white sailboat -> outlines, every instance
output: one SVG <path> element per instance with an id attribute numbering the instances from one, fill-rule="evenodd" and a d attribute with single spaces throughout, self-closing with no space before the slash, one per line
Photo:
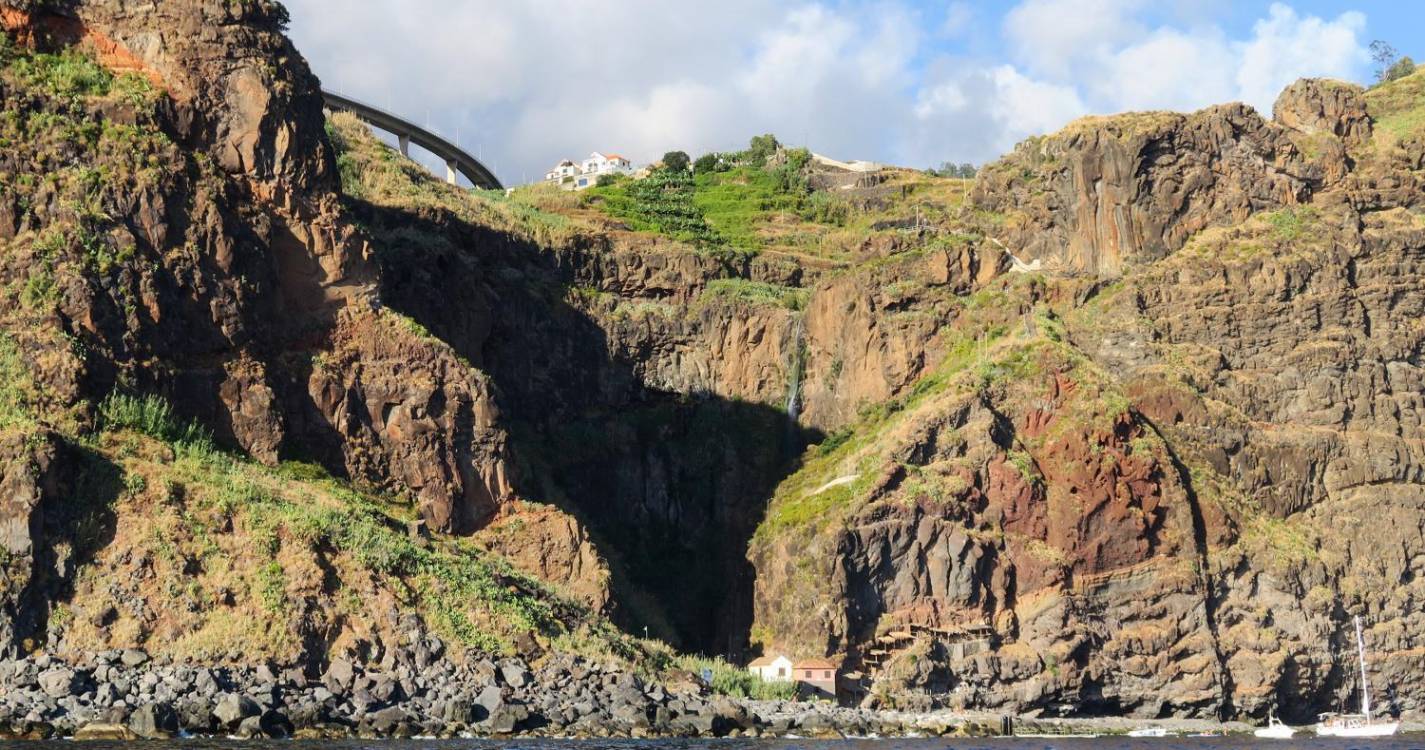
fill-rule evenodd
<path id="1" fill-rule="evenodd" d="M 1267 727 L 1260 727 L 1254 730 L 1253 735 L 1258 738 L 1279 739 L 1291 739 L 1295 733 L 1295 729 L 1278 720 L 1274 714 L 1269 714 Z"/>
<path id="2" fill-rule="evenodd" d="M 1399 720 L 1372 717 L 1364 647 L 1360 618 L 1356 616 L 1354 621 L 1360 666 L 1361 682 L 1361 714 L 1337 714 L 1331 713 L 1321 714 L 1315 730 L 1318 736 L 1356 737 L 1375 737 L 1395 735 L 1399 728 Z"/>

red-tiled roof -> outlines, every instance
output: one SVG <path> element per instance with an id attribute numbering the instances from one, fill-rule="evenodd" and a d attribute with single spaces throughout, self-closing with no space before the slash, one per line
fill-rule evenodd
<path id="1" fill-rule="evenodd" d="M 809 659 L 796 662 L 793 667 L 794 670 L 811 669 L 816 670 L 839 669 L 839 665 L 827 659 Z"/>
<path id="2" fill-rule="evenodd" d="M 780 654 L 774 654 L 770 655 L 765 655 L 757 658 L 748 664 L 749 667 L 763 667 L 772 665 L 777 659 L 782 658 Z"/>

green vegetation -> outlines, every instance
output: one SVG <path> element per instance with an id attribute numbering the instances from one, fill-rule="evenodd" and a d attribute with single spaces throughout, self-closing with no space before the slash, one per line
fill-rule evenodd
<path id="1" fill-rule="evenodd" d="M 976 176 L 979 169 L 970 163 L 963 163 L 957 164 L 950 162 L 943 162 L 940 167 L 927 169 L 926 173 L 932 176 L 950 178 L 972 179 Z"/>
<path id="2" fill-rule="evenodd" d="M 110 431 L 132 430 L 171 444 L 177 447 L 202 453 L 212 453 L 213 447 L 211 435 L 196 423 L 178 419 L 167 401 L 158 396 L 150 395 L 140 397 L 114 392 L 100 403 L 99 411 L 102 428 Z"/>
<path id="3" fill-rule="evenodd" d="M 802 310 L 805 306 L 810 293 L 805 289 L 781 286 L 739 278 L 727 278 L 709 281 L 702 294 L 702 299 L 725 299 L 757 305 L 774 305 L 795 311 Z"/>
<path id="4" fill-rule="evenodd" d="M 565 216 L 536 207 L 529 199 L 546 197 L 541 193 L 518 191 L 512 196 L 501 190 L 462 190 L 432 178 L 424 168 L 376 138 L 365 124 L 349 113 L 335 113 L 327 120 L 327 130 L 336 152 L 343 193 L 349 198 L 418 214 L 447 213 L 469 223 L 487 226 L 543 244 L 556 245 L 566 242 L 574 235 L 575 225 Z M 409 226 L 382 229 L 378 249 L 439 245 L 448 241 L 443 237 L 424 234 Z"/>
<path id="5" fill-rule="evenodd" d="M 1313 230 L 1313 226 L 1321 219 L 1317 210 L 1308 206 L 1299 206 L 1286 208 L 1265 215 L 1266 221 L 1271 225 L 1275 237 L 1280 241 L 1291 242 L 1301 239 Z"/>
<path id="6" fill-rule="evenodd" d="M 33 407 L 35 398 L 33 382 L 18 346 L 13 337 L 0 330 L 0 432 L 13 428 L 31 427 L 34 423 Z"/>
<path id="7" fill-rule="evenodd" d="M 100 405 L 102 432 L 81 439 L 123 466 L 128 502 L 144 505 L 161 495 L 145 544 L 175 565 L 194 558 L 203 572 L 192 579 L 202 590 L 248 590 L 252 604 L 273 615 L 285 616 L 294 611 L 289 601 L 314 583 L 306 579 L 319 557 L 327 560 L 331 617 L 360 614 L 371 596 L 396 596 L 451 641 L 497 653 L 509 651 L 515 636 L 532 631 L 551 637 L 566 635 L 593 617 L 588 611 L 463 539 L 419 540 L 407 533 L 411 506 L 362 492 L 307 464 L 285 464 L 274 470 L 213 449 L 206 434 L 174 417 L 173 411 L 161 398 L 112 395 Z M 296 625 L 279 619 L 241 636 L 250 644 L 277 651 L 294 645 L 287 640 Z M 208 646 L 220 619 L 231 619 L 211 603 L 191 612 L 190 628 L 206 634 L 179 647 Z M 182 592 L 151 592 L 150 605 L 162 611 L 174 607 L 163 600 Z M 144 440 L 157 440 L 175 449 L 168 455 L 144 447 Z M 118 543 L 135 544 L 132 533 Z"/>
<path id="8" fill-rule="evenodd" d="M 707 248 L 726 248 L 744 254 L 758 253 L 768 245 L 767 231 L 774 225 L 802 220 L 830 226 L 845 225 L 851 214 L 849 204 L 830 194 L 812 192 L 805 175 L 812 156 L 807 149 L 784 149 L 772 135 L 754 137 L 747 151 L 724 154 L 707 154 L 699 158 L 688 175 L 685 155 L 675 151 L 665 156 L 665 166 L 646 179 L 603 181 L 585 194 L 584 203 L 627 222 L 634 230 L 656 232 Z"/>
<path id="9" fill-rule="evenodd" d="M 691 165 L 690 158 L 687 153 L 680 151 L 672 151 L 664 154 L 661 161 L 664 168 L 674 172 L 684 172 L 688 171 Z"/>
<path id="10" fill-rule="evenodd" d="M 56 53 L 19 53 L 7 43 L 3 47 L 3 59 L 16 83 L 28 90 L 42 92 L 51 97 L 71 98 L 108 95 L 114 83 L 114 76 L 87 55 L 75 48 L 68 48 Z"/>
<path id="11" fill-rule="evenodd" d="M 585 203 L 602 207 L 609 215 L 624 219 L 636 230 L 656 232 L 703 247 L 717 246 L 724 243 L 708 224 L 701 209 L 693 200 L 695 189 L 694 177 L 686 172 L 661 169 L 642 180 L 621 180 L 598 185 L 585 193 Z"/>
<path id="12" fill-rule="evenodd" d="M 756 700 L 791 700 L 797 697 L 797 689 L 795 683 L 789 681 L 783 682 L 766 681 L 742 668 L 728 663 L 721 658 L 709 659 L 685 656 L 674 658 L 671 665 L 700 676 L 705 668 L 712 672 L 711 688 L 714 693 L 740 698 L 748 698 Z"/>
<path id="13" fill-rule="evenodd" d="M 1384 82 L 1368 90 L 1365 95 L 1375 130 L 1375 140 L 1379 146 L 1388 147 L 1412 139 L 1418 139 L 1425 135 L 1425 70 L 1418 69 L 1396 79 Z"/>

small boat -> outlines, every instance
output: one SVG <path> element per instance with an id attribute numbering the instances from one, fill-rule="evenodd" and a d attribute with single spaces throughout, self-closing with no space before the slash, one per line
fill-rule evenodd
<path id="1" fill-rule="evenodd" d="M 1289 739 L 1293 737 L 1295 733 L 1294 729 L 1277 719 L 1274 714 L 1269 713 L 1267 726 L 1258 728 L 1254 730 L 1253 735 L 1258 738 L 1277 739 Z"/>
<path id="2" fill-rule="evenodd" d="M 1132 730 L 1126 735 L 1135 738 L 1159 738 L 1169 736 L 1166 728 L 1160 727 L 1149 727 Z"/>
<path id="3" fill-rule="evenodd" d="M 1358 615 L 1354 621 L 1360 666 L 1361 682 L 1361 712 L 1357 714 L 1344 714 L 1328 713 L 1320 715 L 1316 730 L 1317 736 L 1354 737 L 1374 737 L 1391 736 L 1397 733 L 1400 724 L 1398 720 L 1376 717 L 1372 715 L 1366 665 L 1365 651 L 1360 619 Z"/>

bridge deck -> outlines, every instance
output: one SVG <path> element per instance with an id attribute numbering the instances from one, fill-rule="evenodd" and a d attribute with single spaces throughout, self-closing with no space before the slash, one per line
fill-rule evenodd
<path id="1" fill-rule="evenodd" d="M 496 176 L 475 158 L 451 142 L 390 112 L 330 91 L 322 90 L 328 109 L 350 112 L 370 125 L 398 136 L 401 140 L 403 154 L 407 142 L 413 142 L 445 161 L 448 171 L 447 180 L 453 183 L 455 171 L 461 173 L 475 186 L 487 189 L 503 189 L 502 185 Z"/>

